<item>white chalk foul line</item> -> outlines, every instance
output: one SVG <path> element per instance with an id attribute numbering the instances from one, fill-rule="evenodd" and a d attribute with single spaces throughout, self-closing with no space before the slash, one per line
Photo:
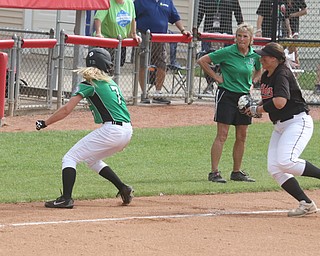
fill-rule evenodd
<path id="1" fill-rule="evenodd" d="M 174 219 L 181 218 L 204 217 L 208 217 L 228 215 L 255 215 L 268 214 L 281 213 L 285 213 L 289 210 L 272 210 L 268 211 L 219 211 L 211 213 L 186 214 L 168 215 L 141 216 L 124 217 L 118 218 L 100 218 L 94 219 L 72 220 L 53 221 L 39 222 L 26 222 L 18 223 L 0 224 L 0 228 L 11 227 L 20 227 L 28 226 L 47 225 L 62 224 L 79 223 L 101 222 L 112 221 L 128 221 L 133 220 L 156 219 Z"/>

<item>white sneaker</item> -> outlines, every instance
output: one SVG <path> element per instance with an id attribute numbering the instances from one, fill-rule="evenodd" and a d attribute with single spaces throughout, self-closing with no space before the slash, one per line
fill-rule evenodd
<path id="1" fill-rule="evenodd" d="M 288 217 L 301 217 L 308 214 L 316 213 L 317 211 L 317 207 L 313 201 L 311 203 L 307 203 L 305 202 L 307 201 L 303 200 L 299 202 L 299 207 L 296 209 L 290 210 L 288 213 Z"/>

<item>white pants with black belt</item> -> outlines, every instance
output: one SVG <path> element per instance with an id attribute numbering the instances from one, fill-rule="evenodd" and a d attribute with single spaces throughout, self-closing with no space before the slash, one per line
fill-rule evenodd
<path id="1" fill-rule="evenodd" d="M 95 171 L 99 173 L 101 169 L 108 165 L 101 160 L 123 150 L 129 143 L 131 139 L 133 131 L 131 123 L 122 123 L 122 125 L 112 124 L 112 122 L 106 122 L 99 128 L 93 131 L 84 137 L 79 141 L 67 152 L 63 158 L 62 163 L 62 169 L 69 167 L 76 169 L 76 165 L 81 162 L 87 163 L 88 167 Z"/>
<path id="2" fill-rule="evenodd" d="M 268 152 L 268 171 L 280 186 L 290 178 L 294 176 L 301 176 L 305 170 L 306 161 L 300 158 L 299 158 L 312 136 L 313 130 L 313 122 L 312 117 L 304 112 L 296 115 L 292 119 L 282 122 L 278 121 L 274 126 L 269 145 Z"/>

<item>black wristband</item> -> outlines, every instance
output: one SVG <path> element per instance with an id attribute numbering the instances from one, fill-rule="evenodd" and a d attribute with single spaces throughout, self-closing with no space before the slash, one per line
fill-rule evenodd
<path id="1" fill-rule="evenodd" d="M 186 29 L 182 29 L 181 32 L 181 34 L 183 34 L 185 30 Z"/>
<path id="2" fill-rule="evenodd" d="M 266 112 L 271 113 L 269 112 L 274 112 L 278 110 L 275 106 L 273 101 L 272 99 L 267 102 L 263 104 L 263 108 Z"/>

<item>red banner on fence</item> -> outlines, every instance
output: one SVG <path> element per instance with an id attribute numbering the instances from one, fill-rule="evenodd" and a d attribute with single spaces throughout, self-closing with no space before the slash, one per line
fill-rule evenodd
<path id="1" fill-rule="evenodd" d="M 0 0 L 0 8 L 12 8 L 29 9 L 33 9 L 56 10 L 105 10 L 109 9 L 110 5 L 110 0 L 96 0 L 92 1 L 84 0 L 54 0 L 56 1 L 48 0 Z"/>

